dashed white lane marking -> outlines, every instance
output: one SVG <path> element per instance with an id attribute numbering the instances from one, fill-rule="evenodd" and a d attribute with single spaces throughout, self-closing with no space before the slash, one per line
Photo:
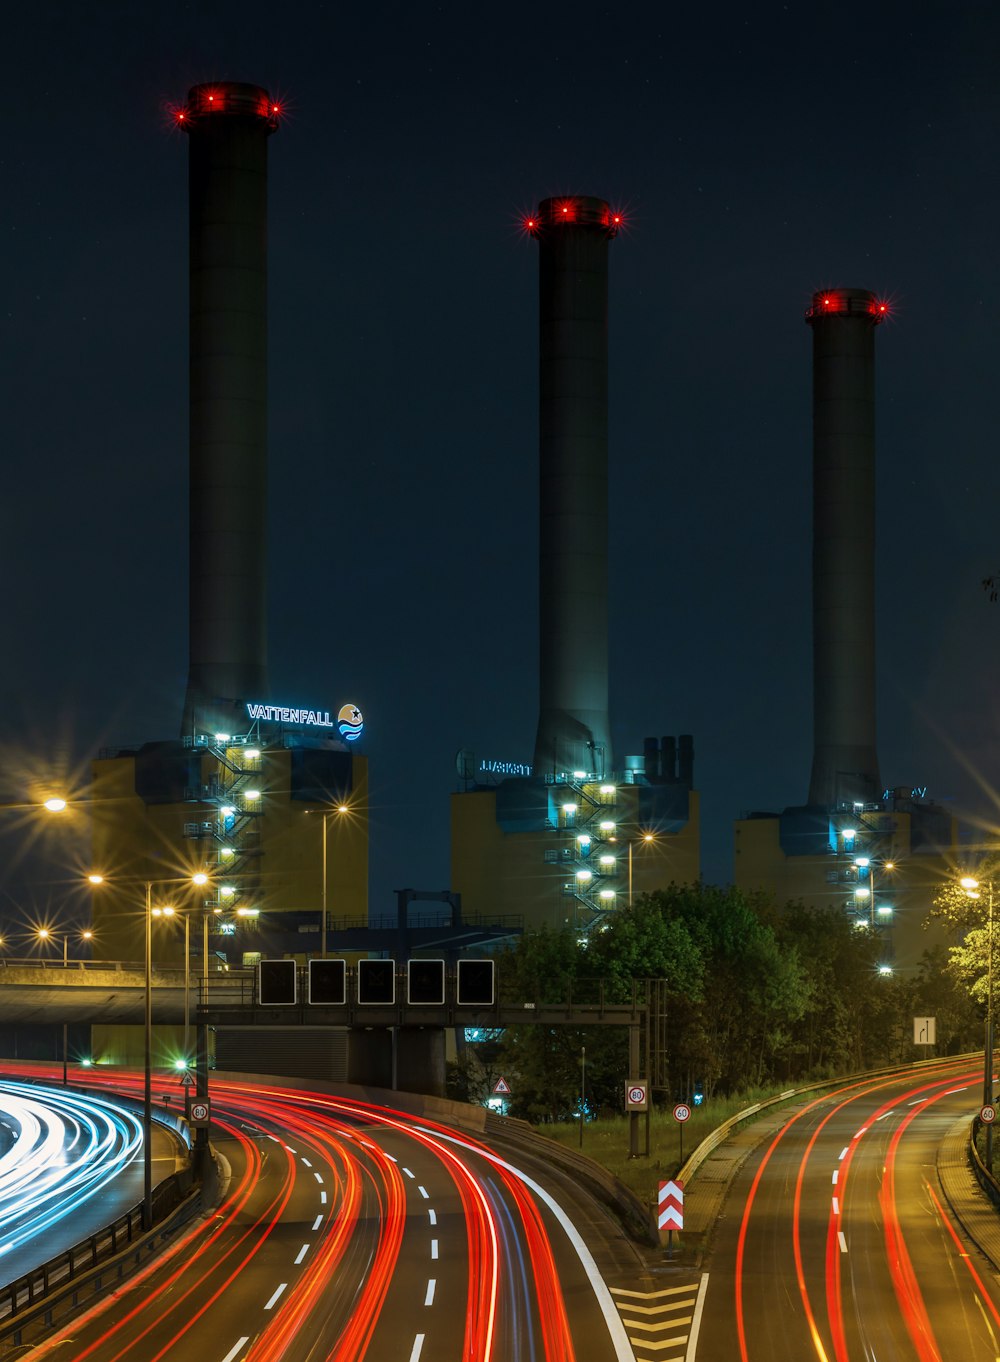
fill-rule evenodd
<path id="1" fill-rule="evenodd" d="M 223 1360 L 223 1362 L 231 1362 L 249 1341 L 249 1336 L 243 1336 L 233 1347 Z"/>
<path id="2" fill-rule="evenodd" d="M 436 1211 L 432 1208 L 428 1208 L 429 1221 L 432 1226 L 436 1225 Z"/>
<path id="3" fill-rule="evenodd" d="M 948 1090 L 942 1095 L 950 1095 L 968 1090 L 968 1085 L 965 1086 L 956 1088 Z"/>
<path id="4" fill-rule="evenodd" d="M 319 1184 L 323 1184 L 323 1178 L 319 1172 L 314 1172 L 314 1176 Z"/>
<path id="5" fill-rule="evenodd" d="M 296 1266 L 297 1265 L 301 1264 L 309 1249 L 310 1245 L 307 1243 L 303 1245 L 294 1261 Z"/>
<path id="6" fill-rule="evenodd" d="M 839 1206 L 839 1201 L 837 1197 L 833 1197 L 832 1202 L 833 1214 L 838 1217 L 840 1213 Z"/>
<path id="7" fill-rule="evenodd" d="M 856 1140 L 860 1138 L 868 1130 L 868 1126 L 862 1128 L 855 1134 L 854 1139 Z"/>
<path id="8" fill-rule="evenodd" d="M 436 1260 L 438 1257 L 438 1241 L 436 1238 L 431 1240 L 431 1256 L 432 1260 Z"/>
<path id="9" fill-rule="evenodd" d="M 412 1179 L 415 1179 L 415 1174 L 407 1167 L 403 1166 L 402 1170 L 406 1176 Z"/>
<path id="10" fill-rule="evenodd" d="M 838 1240 L 841 1252 L 846 1254 L 847 1250 L 846 1238 L 843 1231 L 838 1231 Z"/>
<path id="11" fill-rule="evenodd" d="M 432 1278 L 428 1280 L 428 1281 L 424 1304 L 425 1306 L 429 1306 L 433 1303 L 436 1284 L 436 1279 Z"/>
<path id="12" fill-rule="evenodd" d="M 421 1352 L 424 1339 L 424 1333 L 417 1333 L 415 1338 L 411 1352 L 409 1362 L 419 1362 Z"/>
<path id="13" fill-rule="evenodd" d="M 323 1205 L 327 1204 L 327 1194 L 325 1190 L 320 1192 L 320 1201 Z"/>
<path id="14" fill-rule="evenodd" d="M 311 1161 L 303 1156 L 302 1162 L 305 1167 L 310 1168 L 312 1167 Z"/>
<path id="15" fill-rule="evenodd" d="M 912 1106 L 921 1104 L 929 1100 L 927 1097 L 922 1097 L 913 1101 L 912 1101 L 907 1104 L 908 1106 Z"/>
<path id="16" fill-rule="evenodd" d="M 317 1216 L 312 1228 L 314 1232 L 318 1230 L 321 1226 L 324 1218 L 322 1214 Z"/>
<path id="17" fill-rule="evenodd" d="M 385 1152 L 385 1157 L 394 1163 L 398 1163 L 398 1159 L 394 1156 Z"/>
<path id="18" fill-rule="evenodd" d="M 424 1186 L 418 1184 L 418 1190 L 424 1199 L 429 1199 L 429 1194 Z"/>
<path id="19" fill-rule="evenodd" d="M 287 1283 L 282 1283 L 275 1291 L 271 1298 L 264 1307 L 265 1311 L 270 1311 L 274 1306 L 287 1287 Z"/>
<path id="20" fill-rule="evenodd" d="M 846 1156 L 848 1152 L 848 1147 L 845 1146 L 842 1150 L 839 1156 L 839 1161 L 842 1161 Z"/>
<path id="21" fill-rule="evenodd" d="M 832 1175 L 832 1182 L 835 1186 L 837 1184 L 839 1177 L 839 1170 L 835 1169 Z"/>

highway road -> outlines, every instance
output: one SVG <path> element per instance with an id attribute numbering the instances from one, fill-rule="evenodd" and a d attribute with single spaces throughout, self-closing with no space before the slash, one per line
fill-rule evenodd
<path id="1" fill-rule="evenodd" d="M 1000 1289 L 988 1263 L 963 1238 L 943 1202 L 935 1170 L 936 1151 L 947 1132 L 980 1109 L 983 1068 L 967 1059 L 905 1076 L 851 1083 L 794 1111 L 782 1129 L 750 1157 L 731 1190 L 712 1250 L 697 1356 L 700 1362 L 807 1362 L 996 1362 L 1000 1355 Z"/>
<path id="2" fill-rule="evenodd" d="M 142 1121 L 134 1112 L 74 1090 L 0 1080 L 0 1283 L 7 1284 L 96 1233 L 142 1199 Z M 154 1179 L 174 1170 L 177 1142 L 173 1136 L 154 1129 Z"/>
<path id="3" fill-rule="evenodd" d="M 223 1198 L 211 1215 L 196 1220 L 164 1254 L 110 1299 L 92 1307 L 34 1352 L 40 1356 L 101 1361 L 295 1362 L 322 1358 L 330 1362 L 630 1362 L 633 1355 L 612 1298 L 574 1226 L 551 1193 L 471 1137 L 382 1107 L 292 1088 L 214 1081 L 212 1141 L 231 1173 Z"/>

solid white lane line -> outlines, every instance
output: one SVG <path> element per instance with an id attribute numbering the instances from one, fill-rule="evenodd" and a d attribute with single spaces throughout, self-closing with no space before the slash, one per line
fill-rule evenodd
<path id="1" fill-rule="evenodd" d="M 438 1241 L 436 1238 L 431 1240 L 431 1256 L 432 1260 L 436 1260 L 438 1257 Z"/>
<path id="2" fill-rule="evenodd" d="M 433 1303 L 436 1284 L 436 1279 L 432 1278 L 428 1280 L 428 1281 L 424 1305 L 429 1306 Z"/>
<path id="3" fill-rule="evenodd" d="M 497 1155 L 471 1145 L 457 1136 L 439 1134 L 438 1138 L 456 1146 L 466 1149 L 513 1173 L 548 1207 L 568 1238 L 591 1284 L 613 1345 L 615 1362 L 635 1362 L 635 1355 L 613 1298 L 586 1243 L 565 1211 L 549 1192 L 523 1171 Z"/>
<path id="4" fill-rule="evenodd" d="M 301 1264 L 309 1249 L 310 1245 L 307 1243 L 303 1245 L 294 1261 L 296 1266 L 297 1265 Z"/>
<path id="5" fill-rule="evenodd" d="M 249 1336 L 243 1336 L 233 1347 L 223 1360 L 223 1362 L 231 1362 L 249 1341 Z"/>
<path id="6" fill-rule="evenodd" d="M 327 1194 L 325 1190 L 320 1192 L 320 1201 L 323 1205 L 327 1204 Z"/>
<path id="7" fill-rule="evenodd" d="M 418 1184 L 418 1190 L 423 1198 L 427 1199 L 429 1198 L 429 1194 L 424 1186 Z"/>
<path id="8" fill-rule="evenodd" d="M 264 1307 L 266 1311 L 271 1310 L 287 1287 L 287 1283 L 282 1283 L 276 1290 L 270 1299 Z"/>
<path id="9" fill-rule="evenodd" d="M 838 1240 L 841 1252 L 846 1254 L 847 1250 L 846 1238 L 843 1231 L 838 1231 Z"/>
<path id="10" fill-rule="evenodd" d="M 322 1224 L 324 1218 L 322 1214 L 317 1216 L 312 1228 L 314 1232 L 318 1230 Z"/>
<path id="11" fill-rule="evenodd" d="M 833 1197 L 832 1202 L 833 1212 L 835 1216 L 839 1216 L 840 1212 L 839 1207 L 839 1202 L 837 1197 Z"/>
<path id="12" fill-rule="evenodd" d="M 414 1180 L 415 1174 L 407 1167 L 403 1166 L 402 1170 L 406 1176 Z"/>
<path id="13" fill-rule="evenodd" d="M 432 1208 L 428 1208 L 429 1221 L 432 1226 L 436 1225 L 436 1211 Z"/>
<path id="14" fill-rule="evenodd" d="M 421 1352 L 424 1339 L 424 1333 L 418 1333 L 415 1337 L 409 1360 L 409 1362 L 419 1362 Z"/>
<path id="15" fill-rule="evenodd" d="M 687 1349 L 685 1355 L 685 1362 L 694 1362 L 697 1346 L 698 1337 L 709 1277 L 709 1273 L 703 1273 L 701 1279 L 694 1313 L 692 1326 L 689 1332 Z"/>

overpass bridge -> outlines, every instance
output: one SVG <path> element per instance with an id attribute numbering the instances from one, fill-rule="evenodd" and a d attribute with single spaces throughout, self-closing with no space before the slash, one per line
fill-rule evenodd
<path id="1" fill-rule="evenodd" d="M 145 1012 L 145 966 L 133 962 L 81 961 L 59 962 L 0 958 L 0 1024 L 143 1024 Z M 155 1024 L 182 1024 L 184 1020 L 184 967 L 154 966 L 151 975 L 153 1019 Z M 203 979 L 191 972 L 189 994 L 192 1013 L 202 1002 Z M 210 977 L 207 997 L 210 1002 L 214 995 L 213 984 L 231 977 L 223 971 Z"/>

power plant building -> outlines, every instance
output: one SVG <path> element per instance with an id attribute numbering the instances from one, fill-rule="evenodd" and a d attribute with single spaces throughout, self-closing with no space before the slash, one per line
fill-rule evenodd
<path id="1" fill-rule="evenodd" d="M 942 882 L 955 873 L 958 834 L 954 817 L 914 786 L 885 788 L 880 774 L 876 740 L 875 519 L 875 335 L 888 307 L 867 289 L 839 288 L 816 292 L 806 318 L 813 334 L 813 756 L 807 803 L 775 813 L 751 813 L 735 824 L 735 884 L 744 889 L 764 889 L 780 903 L 799 899 L 814 906 L 841 908 L 857 926 L 879 934 L 882 969 L 913 968 L 934 940 L 922 925 Z"/>
<path id="2" fill-rule="evenodd" d="M 693 788 L 693 742 L 689 736 L 646 740 L 644 753 L 616 764 L 612 749 L 609 704 L 608 573 L 608 248 L 622 221 L 606 201 L 585 195 L 545 199 L 525 225 L 539 243 L 539 716 L 531 771 L 497 780 L 495 773 L 459 767 L 464 788 L 452 797 L 452 888 L 461 893 L 466 915 L 504 914 L 529 926 L 571 926 L 586 933 L 640 892 L 699 878 L 698 797 Z"/>
<path id="3" fill-rule="evenodd" d="M 345 696 L 321 709 L 275 703 L 268 684 L 266 609 L 267 551 L 267 148 L 281 113 L 266 89 L 240 82 L 194 86 L 176 118 L 189 140 L 190 511 L 189 675 L 180 737 L 107 754 L 93 764 L 94 863 L 106 879 L 92 896 L 96 937 L 105 958 L 142 959 L 146 894 L 187 914 L 193 971 L 252 963 L 259 954 L 315 954 L 325 940 L 324 917 L 367 918 L 367 762 L 354 748 L 364 726 L 360 710 Z M 175 931 L 171 942 L 157 935 L 156 959 L 180 959 L 184 937 Z M 119 1050 L 134 1042 L 98 1027 L 94 1050 Z M 209 882 L 200 890 L 190 883 L 193 872 L 207 872 Z M 210 962 L 200 960 L 207 939 Z"/>

